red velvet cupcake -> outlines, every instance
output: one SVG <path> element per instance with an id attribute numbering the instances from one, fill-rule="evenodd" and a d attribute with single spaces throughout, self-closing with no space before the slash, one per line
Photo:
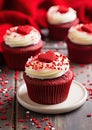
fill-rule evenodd
<path id="1" fill-rule="evenodd" d="M 79 25 L 70 28 L 68 34 L 66 42 L 67 44 L 69 58 L 71 61 L 72 62 L 78 63 L 81 64 L 87 64 L 92 63 L 92 24 L 77 24 Z"/>
<path id="2" fill-rule="evenodd" d="M 19 26 L 13 27 L 6 31 L 6 34 L 4 36 L 4 42 L 2 46 L 5 60 L 7 65 L 10 69 L 20 70 L 24 70 L 25 62 L 26 64 L 27 59 L 31 56 L 37 55 L 41 50 L 43 46 L 43 42 L 42 42 L 40 33 L 33 27 L 28 25 L 23 25 L 25 26 Z"/>
<path id="3" fill-rule="evenodd" d="M 49 31 L 49 35 L 52 40 L 64 41 L 66 38 L 68 31 L 70 27 L 78 24 L 79 23 L 79 19 L 77 18 L 76 11 L 74 9 L 67 7 L 66 7 L 62 5 L 63 6 L 54 6 L 50 7 L 47 13 L 47 19 Z"/>
<path id="4" fill-rule="evenodd" d="M 73 73 L 69 68 L 69 61 L 67 57 L 66 56 L 55 51 L 48 50 L 48 51 L 41 53 L 40 53 L 37 55 L 28 59 L 25 66 L 25 71 L 23 75 L 25 83 L 26 83 L 28 94 L 30 99 L 35 102 L 41 104 L 55 104 L 60 103 L 66 100 L 68 96 L 72 80 L 73 80 Z"/>

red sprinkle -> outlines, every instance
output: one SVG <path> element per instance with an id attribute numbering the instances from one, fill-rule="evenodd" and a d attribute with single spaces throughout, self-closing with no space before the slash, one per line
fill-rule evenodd
<path id="1" fill-rule="evenodd" d="M 86 101 L 90 100 L 88 99 L 87 97 Z"/>
<path id="2" fill-rule="evenodd" d="M 92 86 L 92 83 L 88 84 L 91 86 Z"/>
<path id="3" fill-rule="evenodd" d="M 5 97 L 8 97 L 10 95 L 7 93 L 6 92 Z"/>
<path id="4" fill-rule="evenodd" d="M 45 118 L 43 118 L 42 117 L 41 122 L 44 122 L 45 120 Z"/>
<path id="5" fill-rule="evenodd" d="M 0 105 L 3 105 L 5 103 L 1 102 L 0 101 Z"/>
<path id="6" fill-rule="evenodd" d="M 60 6 L 58 10 L 60 13 L 64 13 L 68 12 L 69 8 L 64 6 Z"/>
<path id="7" fill-rule="evenodd" d="M 6 122 L 5 126 L 6 124 L 6 126 L 10 126 L 10 122 Z"/>
<path id="8" fill-rule="evenodd" d="M 85 24 L 80 28 L 84 31 L 90 33 L 92 33 L 92 24 Z"/>
<path id="9" fill-rule="evenodd" d="M 25 115 L 27 116 L 25 117 L 29 119 L 31 117 L 29 115 Z"/>
<path id="10" fill-rule="evenodd" d="M 30 32 L 33 28 L 31 26 L 27 25 L 23 26 L 18 26 L 17 32 L 23 35 L 29 34 Z"/>
<path id="11" fill-rule="evenodd" d="M 41 125 L 39 124 L 38 123 L 37 128 L 41 128 Z"/>
<path id="12" fill-rule="evenodd" d="M 4 114 L 2 117 L 1 115 L 1 120 L 7 120 L 7 118 Z"/>
<path id="13" fill-rule="evenodd" d="M 91 117 L 92 116 L 89 112 L 89 114 L 87 114 L 87 117 Z"/>
<path id="14" fill-rule="evenodd" d="M 46 121 L 49 120 L 47 116 L 45 119 Z"/>
<path id="15" fill-rule="evenodd" d="M 23 126 L 23 129 L 27 129 L 27 126 Z"/>
<path id="16" fill-rule="evenodd" d="M 48 130 L 50 129 L 46 126 L 45 125 L 44 130 Z"/>
<path id="17" fill-rule="evenodd" d="M 12 125 L 12 129 L 13 128 L 16 126 Z"/>
<path id="18" fill-rule="evenodd" d="M 19 119 L 18 122 L 24 122 L 24 119 Z"/>

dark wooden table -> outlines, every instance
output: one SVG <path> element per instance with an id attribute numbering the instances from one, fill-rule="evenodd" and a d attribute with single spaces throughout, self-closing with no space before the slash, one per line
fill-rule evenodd
<path id="1" fill-rule="evenodd" d="M 17 89 L 20 85 L 24 83 L 23 76 L 22 77 L 23 72 L 22 72 L 11 70 L 8 69 L 7 66 L 1 66 L 0 69 L 0 129 L 3 130 L 21 130 L 25 129 L 30 130 L 38 130 L 36 129 L 43 130 L 92 130 L 92 93 L 90 88 L 92 88 L 92 64 L 85 65 L 81 64 L 75 64 L 71 63 L 71 68 L 73 71 L 75 75 L 74 79 L 79 82 L 83 84 L 87 89 L 88 87 L 88 96 L 87 100 L 82 107 L 79 108 L 73 111 L 68 113 L 58 114 L 52 114 L 54 115 L 48 114 L 43 114 L 34 112 L 29 110 L 25 108 L 19 104 L 16 97 Z M 46 40 L 43 50 L 51 49 L 55 49 L 67 55 L 67 48 L 65 43 L 59 42 L 48 42 L 48 40 Z M 47 126 L 51 126 L 52 129 L 48 128 L 47 127 Z M 33 118 L 34 122 L 32 120 Z"/>

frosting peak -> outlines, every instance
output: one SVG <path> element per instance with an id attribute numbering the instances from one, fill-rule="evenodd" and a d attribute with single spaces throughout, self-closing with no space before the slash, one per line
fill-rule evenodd
<path id="1" fill-rule="evenodd" d="M 25 66 L 25 73 L 30 77 L 41 79 L 50 79 L 58 77 L 62 75 L 68 71 L 69 67 L 69 61 L 67 57 L 66 56 L 55 51 L 50 51 L 49 49 L 49 51 L 41 53 L 33 57 L 29 58 Z M 48 55 L 49 57 L 49 58 L 47 57 Z"/>

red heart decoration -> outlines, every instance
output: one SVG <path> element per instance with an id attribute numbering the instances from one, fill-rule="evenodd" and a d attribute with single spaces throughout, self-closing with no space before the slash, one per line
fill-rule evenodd
<path id="1" fill-rule="evenodd" d="M 86 24 L 81 27 L 82 31 L 89 32 L 87 33 L 92 33 L 92 24 Z"/>
<path id="2" fill-rule="evenodd" d="M 17 32 L 20 34 L 25 35 L 30 33 L 30 32 L 33 28 L 31 26 L 27 25 L 23 26 L 18 26 Z"/>
<path id="3" fill-rule="evenodd" d="M 60 6 L 58 10 L 60 13 L 64 13 L 68 12 L 69 8 L 64 6 Z"/>
<path id="4" fill-rule="evenodd" d="M 43 53 L 38 56 L 39 61 L 49 63 L 55 60 L 57 57 L 53 51 L 48 51 L 44 53 Z"/>

